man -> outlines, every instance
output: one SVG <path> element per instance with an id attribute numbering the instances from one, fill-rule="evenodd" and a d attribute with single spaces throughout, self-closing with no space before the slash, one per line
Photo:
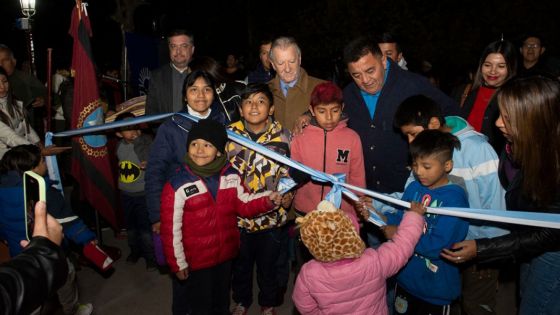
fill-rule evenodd
<path id="1" fill-rule="evenodd" d="M 272 69 L 271 62 L 269 56 L 272 44 L 272 40 L 268 39 L 264 39 L 260 44 L 259 49 L 259 54 L 260 62 L 257 66 L 255 70 L 249 73 L 247 79 L 248 84 L 255 83 L 266 83 L 270 81 L 274 77 L 274 73 Z"/>
<path id="2" fill-rule="evenodd" d="M 280 37 L 272 42 L 270 53 L 270 58 L 273 68 L 276 72 L 276 76 L 268 84 L 274 96 L 275 117 L 287 130 L 292 130 L 297 119 L 300 115 L 307 111 L 310 101 L 310 95 L 315 86 L 325 81 L 308 75 L 306 71 L 301 66 L 301 51 L 294 38 L 288 37 Z"/>
<path id="3" fill-rule="evenodd" d="M 395 62 L 383 55 L 378 45 L 365 38 L 358 38 L 347 45 L 344 50 L 344 61 L 354 82 L 348 84 L 344 90 L 345 111 L 349 119 L 348 126 L 359 134 L 362 142 L 366 174 L 366 188 L 379 192 L 387 193 L 403 191 L 405 182 L 410 172 L 408 160 L 408 145 L 405 138 L 393 127 L 393 119 L 397 108 L 403 100 L 411 96 L 420 94 L 430 97 L 442 107 L 444 115 L 456 115 L 460 112 L 457 104 L 451 99 L 433 86 L 424 78 L 418 75 L 401 69 Z"/>
<path id="4" fill-rule="evenodd" d="M 522 57 L 519 68 L 518 66 L 518 76 L 529 76 L 537 74 L 542 74 L 555 76 L 559 76 L 560 72 L 557 66 L 553 65 L 543 54 L 545 53 L 546 49 L 542 36 L 536 34 L 528 33 L 522 39 L 520 50 Z"/>
<path id="5" fill-rule="evenodd" d="M 343 97 L 345 105 L 344 111 L 348 116 L 348 127 L 357 132 L 361 139 L 366 173 L 366 185 L 367 189 L 383 193 L 402 192 L 407 178 L 410 172 L 408 148 L 408 142 L 393 125 L 395 112 L 402 101 L 413 95 L 424 95 L 429 97 L 441 106 L 444 115 L 459 115 L 459 108 L 455 102 L 432 85 L 424 78 L 417 74 L 402 69 L 390 58 L 385 57 L 377 44 L 366 38 L 362 37 L 354 40 L 345 47 L 343 55 L 343 60 L 353 81 L 346 86 L 343 92 Z M 366 224 L 363 229 L 367 236 L 369 246 L 375 248 L 381 244 L 379 230 L 374 228 L 371 224 Z M 390 310 L 394 299 L 394 290 L 389 290 L 387 299 Z M 390 282 L 389 287 L 395 284 Z"/>
<path id="6" fill-rule="evenodd" d="M 43 83 L 42 83 L 34 76 L 16 68 L 17 61 L 13 54 L 12 50 L 7 46 L 0 44 L 0 66 L 3 67 L 8 75 L 8 80 L 10 85 L 10 89 L 16 99 L 22 101 L 24 108 L 27 110 L 30 122 L 34 130 L 40 135 L 42 135 L 44 127 L 43 122 L 44 111 L 42 107 L 44 107 L 47 94 L 47 90 Z"/>
<path id="7" fill-rule="evenodd" d="M 395 62 L 403 69 L 408 70 L 406 66 L 407 63 L 404 58 L 402 53 L 401 48 L 396 38 L 393 34 L 387 32 L 383 33 L 379 40 L 378 44 L 381 51 L 384 57 L 392 59 Z"/>
<path id="8" fill-rule="evenodd" d="M 183 84 L 186 77 L 190 72 L 189 64 L 192 58 L 195 49 L 194 42 L 194 36 L 185 30 L 181 29 L 171 31 L 167 38 L 169 51 L 170 63 L 162 66 L 151 73 L 151 75 L 146 103 L 146 114 L 153 114 L 177 112 L 184 108 L 183 99 Z"/>

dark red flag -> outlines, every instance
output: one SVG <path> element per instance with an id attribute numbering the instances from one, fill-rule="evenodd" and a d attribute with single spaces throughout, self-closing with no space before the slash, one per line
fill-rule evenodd
<path id="1" fill-rule="evenodd" d="M 105 135 L 89 135 L 73 138 L 72 173 L 80 185 L 81 193 L 109 224 L 117 228 L 117 222 L 115 209 L 116 203 L 116 193 L 107 145 L 107 139 Z M 102 124 L 104 123 L 102 105 L 99 95 L 90 42 L 91 31 L 90 22 L 85 9 L 79 0 L 73 10 L 69 34 L 73 37 L 72 72 L 74 76 L 74 82 L 72 124 L 73 129 Z"/>

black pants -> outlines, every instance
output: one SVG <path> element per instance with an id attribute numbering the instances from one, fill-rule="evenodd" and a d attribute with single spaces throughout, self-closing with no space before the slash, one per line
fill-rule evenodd
<path id="1" fill-rule="evenodd" d="M 227 261 L 215 266 L 200 270 L 189 272 L 188 278 L 182 282 L 173 275 L 173 302 L 172 309 L 174 315 L 229 315 L 231 268 L 231 261 Z"/>
<path id="2" fill-rule="evenodd" d="M 278 261 L 284 240 L 287 239 L 287 230 L 282 228 L 275 228 L 255 233 L 248 233 L 242 229 L 240 236 L 240 250 L 237 258 L 234 263 L 232 283 L 233 295 L 233 300 L 248 308 L 252 303 L 253 266 L 256 264 L 257 268 L 257 281 L 259 288 L 258 302 L 261 307 L 271 307 L 278 306 L 279 272 Z"/>
<path id="3" fill-rule="evenodd" d="M 155 259 L 152 237 L 151 224 L 149 220 L 145 195 L 139 196 L 132 196 L 122 193 L 121 196 L 121 200 L 125 214 L 125 220 L 127 229 L 128 243 L 132 254 L 143 257 L 148 261 L 154 261 Z"/>

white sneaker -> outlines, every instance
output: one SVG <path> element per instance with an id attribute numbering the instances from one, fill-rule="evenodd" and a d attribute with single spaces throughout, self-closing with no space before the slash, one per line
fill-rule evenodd
<path id="1" fill-rule="evenodd" d="M 85 304 L 78 304 L 78 306 L 74 314 L 75 315 L 89 315 L 93 313 L 93 307 L 91 303 L 87 303 Z"/>

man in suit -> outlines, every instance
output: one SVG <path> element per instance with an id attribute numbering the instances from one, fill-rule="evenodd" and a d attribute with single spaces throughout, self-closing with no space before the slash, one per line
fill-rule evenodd
<path id="1" fill-rule="evenodd" d="M 162 66 L 152 72 L 149 87 L 146 103 L 146 114 L 155 114 L 181 111 L 184 107 L 183 100 L 184 99 L 183 90 L 183 84 L 186 77 L 190 72 L 189 64 L 192 58 L 195 49 L 194 42 L 194 36 L 185 30 L 181 29 L 171 31 L 167 38 L 169 50 L 170 63 Z"/>

